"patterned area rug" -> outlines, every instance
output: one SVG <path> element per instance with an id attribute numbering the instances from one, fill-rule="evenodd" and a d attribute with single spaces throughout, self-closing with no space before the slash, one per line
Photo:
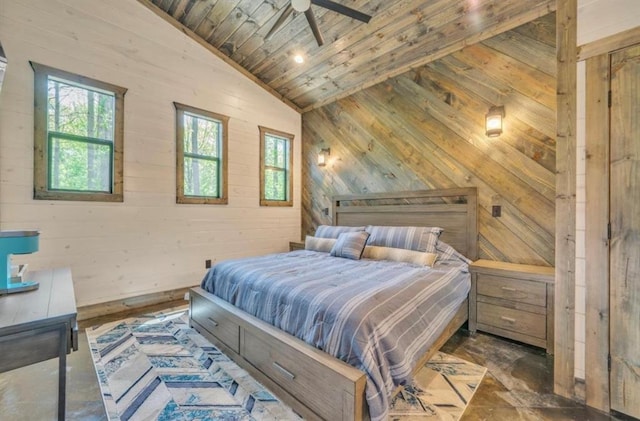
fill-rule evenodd
<path id="1" fill-rule="evenodd" d="M 289 407 L 279 401 L 265 388 L 188 325 L 188 317 L 185 307 L 88 328 L 86 332 L 99 381 L 107 414 L 110 421 L 133 421 L 150 420 L 173 421 L 237 420 L 297 420 L 301 419 Z M 394 399 L 390 411 L 390 421 L 424 420 L 458 420 L 486 372 L 485 368 L 439 352 L 418 374 L 413 384 L 404 388 Z"/>

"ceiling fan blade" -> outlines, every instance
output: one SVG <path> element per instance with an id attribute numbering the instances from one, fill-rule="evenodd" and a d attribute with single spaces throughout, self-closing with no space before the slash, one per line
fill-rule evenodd
<path id="1" fill-rule="evenodd" d="M 265 37 L 265 39 L 267 39 L 280 28 L 286 19 L 290 16 L 293 11 L 293 8 L 290 3 L 285 9 L 273 26 L 270 30 Z"/>
<path id="2" fill-rule="evenodd" d="M 313 34 L 316 39 L 318 46 L 322 46 L 324 42 L 323 38 L 316 21 L 315 17 L 310 7 L 309 9 L 304 12 L 308 22 L 312 30 Z"/>
<path id="3" fill-rule="evenodd" d="M 350 17 L 357 20 L 367 23 L 371 20 L 371 16 L 370 16 L 358 11 L 330 0 L 311 0 L 311 3 L 333 11 Z"/>

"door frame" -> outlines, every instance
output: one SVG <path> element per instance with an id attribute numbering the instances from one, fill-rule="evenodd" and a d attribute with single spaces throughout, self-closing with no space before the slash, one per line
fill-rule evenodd
<path id="1" fill-rule="evenodd" d="M 609 229 L 609 185 L 610 181 L 609 166 L 610 135 L 609 102 L 610 80 L 610 57 L 611 53 L 640 43 L 640 26 L 589 44 L 579 46 L 578 59 L 586 61 L 586 89 L 585 94 L 586 116 L 586 129 L 585 133 L 586 147 L 586 178 L 585 185 L 587 205 L 585 211 L 586 230 L 585 234 L 586 260 L 586 307 L 585 378 L 585 396 L 587 405 L 610 413 L 610 377 L 609 372 L 610 332 Z"/>

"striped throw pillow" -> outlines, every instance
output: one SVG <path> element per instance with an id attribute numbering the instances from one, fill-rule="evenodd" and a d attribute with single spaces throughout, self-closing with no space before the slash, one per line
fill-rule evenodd
<path id="1" fill-rule="evenodd" d="M 455 261 L 462 261 L 468 264 L 472 261 L 466 257 L 453 248 L 452 246 L 442 241 L 438 241 L 436 247 L 438 256 L 437 260 L 438 262 Z"/>
<path id="2" fill-rule="evenodd" d="M 316 230 L 314 237 L 327 238 L 337 238 L 341 233 L 350 232 L 365 231 L 365 226 L 354 226 L 356 227 L 348 226 L 338 226 L 320 225 Z"/>
<path id="3" fill-rule="evenodd" d="M 331 256 L 347 258 L 355 260 L 359 260 L 361 257 L 369 234 L 365 231 L 359 231 L 357 232 L 347 232 L 340 234 L 330 253 Z"/>
<path id="4" fill-rule="evenodd" d="M 366 245 L 398 248 L 412 250 L 431 253 L 436 253 L 436 244 L 443 229 L 438 227 L 425 227 L 383 226 L 367 226 L 366 230 L 370 235 Z"/>

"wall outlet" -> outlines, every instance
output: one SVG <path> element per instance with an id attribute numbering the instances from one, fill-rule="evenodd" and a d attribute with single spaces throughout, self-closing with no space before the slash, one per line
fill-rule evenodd
<path id="1" fill-rule="evenodd" d="M 207 259 L 206 261 L 205 259 L 205 268 L 207 269 L 211 268 L 212 264 L 212 263 L 211 259 Z"/>
<path id="2" fill-rule="evenodd" d="M 184 299 L 185 301 L 189 301 L 190 300 L 190 296 L 189 292 L 186 292 L 184 295 Z"/>
<path id="3" fill-rule="evenodd" d="M 500 217 L 501 215 L 501 206 L 499 205 L 493 205 L 492 208 L 492 217 Z"/>
<path id="4" fill-rule="evenodd" d="M 324 216 L 328 216 L 329 214 L 329 210 L 328 208 L 324 208 L 323 207 L 322 212 Z"/>

